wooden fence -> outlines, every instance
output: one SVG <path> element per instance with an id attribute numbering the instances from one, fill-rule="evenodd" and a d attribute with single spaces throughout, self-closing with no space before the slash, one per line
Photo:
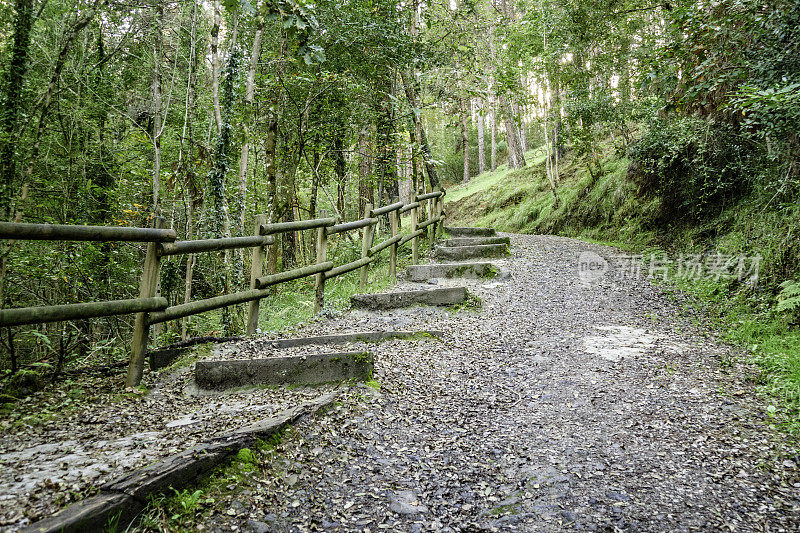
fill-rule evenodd
<path id="1" fill-rule="evenodd" d="M 175 230 L 164 228 L 165 220 L 157 217 L 152 228 L 138 228 L 10 223 L 0 223 L 0 239 L 27 240 L 126 242 L 147 242 L 147 249 L 141 276 L 139 298 L 75 304 L 5 309 L 0 310 L 0 327 L 28 325 L 129 314 L 136 314 L 126 386 L 137 386 L 142 377 L 150 327 L 155 324 L 243 303 L 249 303 L 247 327 L 248 335 L 256 334 L 260 300 L 269 294 L 271 286 L 309 276 L 315 276 L 315 314 L 323 307 L 326 280 L 359 269 L 361 290 L 366 286 L 369 265 L 386 249 L 390 250 L 390 276 L 396 279 L 397 249 L 411 241 L 413 263 L 419 261 L 419 240 L 427 231 L 431 245 L 440 233 L 445 215 L 443 209 L 444 192 L 436 191 L 415 196 L 412 203 L 396 202 L 386 206 L 373 209 L 370 203 L 365 208 L 366 218 L 350 222 L 339 223 L 324 212 L 321 218 L 292 222 L 266 224 L 266 216 L 257 215 L 254 235 L 245 237 L 176 241 Z M 249 290 L 209 298 L 173 306 L 157 294 L 162 257 L 233 249 L 252 248 L 252 263 Z M 275 234 L 316 229 L 316 261 L 312 265 L 268 275 L 262 275 L 267 247 L 276 243 Z M 337 266 L 327 260 L 328 237 L 332 235 L 362 229 L 362 256 L 357 260 Z M 374 244 L 375 227 L 383 215 L 389 218 L 390 237 L 379 244 Z M 400 234 L 400 215 L 411 211 L 410 234 Z"/>

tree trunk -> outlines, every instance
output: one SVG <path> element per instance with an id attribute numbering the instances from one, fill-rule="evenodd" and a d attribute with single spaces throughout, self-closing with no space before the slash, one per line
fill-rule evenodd
<path id="1" fill-rule="evenodd" d="M 359 134 L 358 142 L 359 160 L 359 194 L 358 217 L 362 219 L 365 215 L 365 205 L 373 203 L 374 197 L 374 183 L 371 176 L 371 160 L 370 145 L 367 130 L 362 130 Z"/>
<path id="2" fill-rule="evenodd" d="M 268 223 L 274 223 L 277 218 L 277 185 L 276 146 L 278 126 L 278 118 L 276 113 L 270 112 L 267 129 L 264 142 L 265 158 L 265 170 L 267 185 L 267 204 L 266 215 Z M 267 260 L 267 274 L 273 274 L 277 272 L 278 245 L 273 245 L 268 247 Z"/>
<path id="3" fill-rule="evenodd" d="M 485 146 L 484 125 L 484 120 L 485 118 L 482 113 L 483 107 L 483 101 L 479 99 L 479 106 L 477 116 L 477 131 L 478 153 L 478 175 L 482 174 L 486 168 Z"/>
<path id="4" fill-rule="evenodd" d="M 521 111 L 521 107 L 515 100 L 513 103 L 513 109 L 515 117 L 515 123 L 517 124 L 518 128 L 520 147 L 523 153 L 529 149 L 528 147 L 526 127 L 524 117 Z"/>
<path id="5" fill-rule="evenodd" d="M 313 159 L 312 180 L 309 203 L 309 218 L 312 219 L 316 218 L 316 210 L 318 198 L 318 192 L 320 180 L 319 171 L 320 162 L 319 149 L 319 135 L 315 133 L 315 138 L 313 152 Z"/>
<path id="6" fill-rule="evenodd" d="M 16 132 L 20 113 L 23 109 L 23 85 L 28 66 L 28 52 L 33 22 L 33 0 L 15 0 L 14 4 L 15 20 L 13 29 L 14 33 L 8 68 L 4 74 L 2 99 L 0 107 L 0 188 L 0 215 L 3 221 L 11 220 L 12 212 L 12 198 L 16 175 L 16 159 L 17 139 Z"/>
<path id="7" fill-rule="evenodd" d="M 461 102 L 462 112 L 461 135 L 461 141 L 463 161 L 463 175 L 462 182 L 467 183 L 470 178 L 469 143 L 468 133 L 469 125 L 469 111 L 467 108 L 467 100 L 463 98 Z"/>
<path id="8" fill-rule="evenodd" d="M 344 217 L 345 207 L 345 193 L 347 184 L 346 179 L 346 164 L 344 150 L 344 142 L 343 140 L 345 133 L 343 125 L 338 131 L 333 140 L 334 162 L 334 169 L 337 185 L 337 212 L 340 217 Z"/>
<path id="9" fill-rule="evenodd" d="M 192 155 L 193 149 L 193 130 L 190 115 L 194 116 L 196 101 L 196 85 L 197 57 L 196 40 L 197 14 L 198 10 L 196 2 L 193 6 L 190 34 L 189 70 L 186 91 L 184 121 L 182 131 L 179 160 L 179 166 L 184 172 L 184 186 L 185 202 L 187 202 L 187 240 L 193 239 L 195 234 L 195 217 L 196 207 L 202 204 L 202 194 L 196 180 Z M 195 254 L 187 254 L 185 262 L 185 274 L 183 303 L 191 303 L 193 279 L 193 272 L 196 259 Z M 181 321 L 181 340 L 188 339 L 190 317 L 184 317 Z M 184 143 L 188 148 L 189 156 L 187 161 L 183 163 Z"/>
<path id="10" fill-rule="evenodd" d="M 248 188 L 248 170 L 250 155 L 250 129 L 255 117 L 253 104 L 254 100 L 255 80 L 256 70 L 261 53 L 261 46 L 263 31 L 263 26 L 259 26 L 256 30 L 253 41 L 245 91 L 244 114 L 242 118 L 243 132 L 243 138 L 240 155 L 238 178 L 238 196 L 236 200 L 237 214 L 235 232 L 235 236 L 243 236 L 245 231 L 245 222 Z M 244 280 L 244 249 L 237 249 L 237 264 L 242 270 L 236 273 L 237 279 Z"/>
<path id="11" fill-rule="evenodd" d="M 154 24 L 153 31 L 153 60 L 151 86 L 152 96 L 153 127 L 152 131 L 153 153 L 152 186 L 152 212 L 155 216 L 159 216 L 161 211 L 160 202 L 161 162 L 162 106 L 161 83 L 161 64 L 163 53 L 163 6 L 160 0 L 154 0 L 153 7 Z"/>
<path id="12" fill-rule="evenodd" d="M 379 179 L 379 201 L 385 204 L 387 200 L 386 195 L 390 198 L 398 194 L 397 179 L 397 170 L 395 166 L 396 155 L 395 148 L 392 98 L 393 86 L 389 73 L 384 73 L 381 77 L 378 94 L 376 96 L 376 110 L 377 121 L 376 125 L 377 141 L 377 147 L 376 168 Z"/>
<path id="13" fill-rule="evenodd" d="M 211 38 L 210 48 L 211 50 L 211 70 L 212 100 L 216 127 L 218 136 L 221 132 L 222 128 L 222 119 L 219 95 L 219 80 L 220 76 L 218 51 L 219 41 L 219 35 L 221 20 L 221 8 L 219 0 L 214 0 L 213 5 L 213 23 L 210 34 Z"/>
<path id="14" fill-rule="evenodd" d="M 494 172 L 497 167 L 497 135 L 496 112 L 496 102 L 493 96 L 491 103 L 490 117 L 491 139 L 491 150 L 490 157 L 491 171 Z"/>
<path id="15" fill-rule="evenodd" d="M 418 128 L 420 149 L 422 153 L 424 166 L 432 189 L 434 189 L 441 186 L 430 149 L 427 140 L 424 128 L 421 125 L 417 100 L 417 96 L 418 92 L 416 79 L 411 77 L 407 72 L 401 71 L 401 77 L 409 105 L 414 110 L 412 114 L 415 128 Z"/>
<path id="16" fill-rule="evenodd" d="M 516 169 L 523 168 L 526 164 L 522 150 L 518 130 L 511 109 L 505 97 L 501 95 L 498 99 L 503 112 L 504 122 L 506 128 L 509 156 L 509 167 Z"/>

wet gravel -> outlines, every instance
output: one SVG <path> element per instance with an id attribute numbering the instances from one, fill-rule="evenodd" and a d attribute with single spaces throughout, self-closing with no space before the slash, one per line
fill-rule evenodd
<path id="1" fill-rule="evenodd" d="M 604 277 L 588 288 L 579 281 L 576 255 L 587 250 L 610 255 L 610 249 L 558 237 L 512 235 L 512 258 L 494 261 L 511 276 L 504 280 L 437 280 L 437 286 L 464 284 L 482 300 L 482 308 L 457 310 L 417 307 L 380 313 L 357 311 L 323 317 L 298 329 L 299 336 L 375 330 L 442 330 L 443 338 L 273 350 L 257 339 L 223 346 L 212 357 L 242 357 L 368 348 L 375 356 L 379 391 L 364 385 L 351 387 L 327 414 L 302 421 L 272 453 L 262 457 L 262 471 L 197 516 L 189 529 L 220 531 L 694 531 L 795 531 L 800 523 L 800 482 L 796 447 L 769 425 L 765 407 L 754 391 L 754 372 L 737 353 L 693 325 L 700 318 L 684 302 L 671 299 L 642 279 Z M 0 525 L 10 531 L 34 515 L 64 504 L 57 495 L 88 493 L 105 479 L 188 446 L 228 426 L 238 426 L 327 391 L 322 389 L 267 389 L 227 396 L 190 396 L 188 369 L 167 378 L 153 393 L 131 403 L 101 404 L 94 409 L 3 436 L 0 448 Z M 90 463 L 110 468 L 92 480 L 83 480 L 82 473 Z M 69 465 L 58 459 L 78 454 L 86 463 Z M 56 449 L 35 451 L 37 442 Z M 116 452 L 128 462 L 113 462 Z"/>
<path id="2" fill-rule="evenodd" d="M 19 416 L 3 421 L 3 435 L 0 441 L 0 531 L 15 531 L 74 502 L 96 493 L 100 486 L 129 472 L 223 434 L 261 420 L 332 390 L 334 386 L 281 389 L 269 388 L 221 394 L 199 392 L 194 385 L 190 366 L 169 372 L 146 374 L 144 382 L 151 389 L 147 395 L 122 394 L 124 376 L 84 378 L 73 383 L 63 383 L 21 401 L 18 412 L 35 414 L 45 409 L 52 409 L 54 418 L 36 422 Z"/>
<path id="3" fill-rule="evenodd" d="M 442 341 L 385 343 L 372 346 L 380 392 L 363 385 L 343 395 L 341 404 L 325 416 L 303 422 L 262 464 L 263 470 L 243 492 L 233 491 L 194 525 L 199 529 L 217 531 L 751 531 L 796 531 L 800 525 L 800 505 L 796 450 L 786 437 L 769 426 L 763 402 L 755 396 L 753 369 L 741 361 L 742 357 L 693 325 L 699 318 L 686 303 L 667 297 L 643 279 L 605 277 L 589 288 L 579 283 L 576 255 L 588 249 L 606 255 L 612 250 L 558 237 L 511 235 L 513 257 L 503 263 L 513 276 L 508 281 L 448 281 L 441 284 L 464 283 L 484 301 L 479 311 L 414 308 L 382 313 L 354 312 L 307 325 L 302 334 L 373 329 L 433 329 L 446 331 Z"/>

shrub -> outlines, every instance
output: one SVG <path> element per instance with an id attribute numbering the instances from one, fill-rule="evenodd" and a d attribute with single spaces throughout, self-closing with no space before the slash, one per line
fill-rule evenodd
<path id="1" fill-rule="evenodd" d="M 715 208 L 737 198 L 750 189 L 753 176 L 753 151 L 747 140 L 737 134 L 734 126 L 726 123 L 711 123 L 694 118 L 667 119 L 655 120 L 641 139 L 631 146 L 630 153 L 632 162 L 627 176 L 636 183 L 641 195 L 657 195 L 661 197 L 661 221 L 671 221 L 688 216 L 697 219 L 707 218 L 717 212 Z"/>

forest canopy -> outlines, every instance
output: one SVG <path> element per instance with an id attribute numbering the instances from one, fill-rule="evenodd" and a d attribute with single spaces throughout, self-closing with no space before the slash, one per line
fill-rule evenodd
<path id="1" fill-rule="evenodd" d="M 589 173 L 600 172 L 599 140 L 612 136 L 632 162 L 628 175 L 642 197 L 660 196 L 660 227 L 706 218 L 756 190 L 770 209 L 796 217 L 800 145 L 800 3 L 746 0 L 638 2 L 627 0 L 451 0 L 444 2 L 362 0 L 305 2 L 300 0 L 124 1 L 4 0 L 0 5 L 0 212 L 4 221 L 147 227 L 159 215 L 184 239 L 249 235 L 257 213 L 271 222 L 316 218 L 323 209 L 345 221 L 364 216 L 365 205 L 387 205 L 394 197 L 464 181 L 502 164 L 523 169 L 527 150 L 541 145 L 546 153 L 546 177 L 557 204 L 561 161 L 568 152 L 582 159 Z M 0 297 L 5 308 L 135 297 L 143 249 L 132 245 L 3 243 Z M 165 263 L 160 291 L 171 302 L 220 294 L 245 282 L 246 256 L 232 253 Z M 80 323 L 69 337 L 84 355 L 90 344 L 117 342 L 131 326 L 125 319 L 107 320 L 100 327 Z M 268 271 L 310 260 L 312 243 L 288 232 L 266 258 Z M 67 329 L 59 324 L 33 328 L 17 339 L 26 360 L 38 360 Z M 798 245 L 788 235 L 776 267 L 787 278 L 797 270 Z M 11 331 L 2 332 L 4 349 L 14 351 Z M 184 324 L 182 336 L 201 333 Z"/>

